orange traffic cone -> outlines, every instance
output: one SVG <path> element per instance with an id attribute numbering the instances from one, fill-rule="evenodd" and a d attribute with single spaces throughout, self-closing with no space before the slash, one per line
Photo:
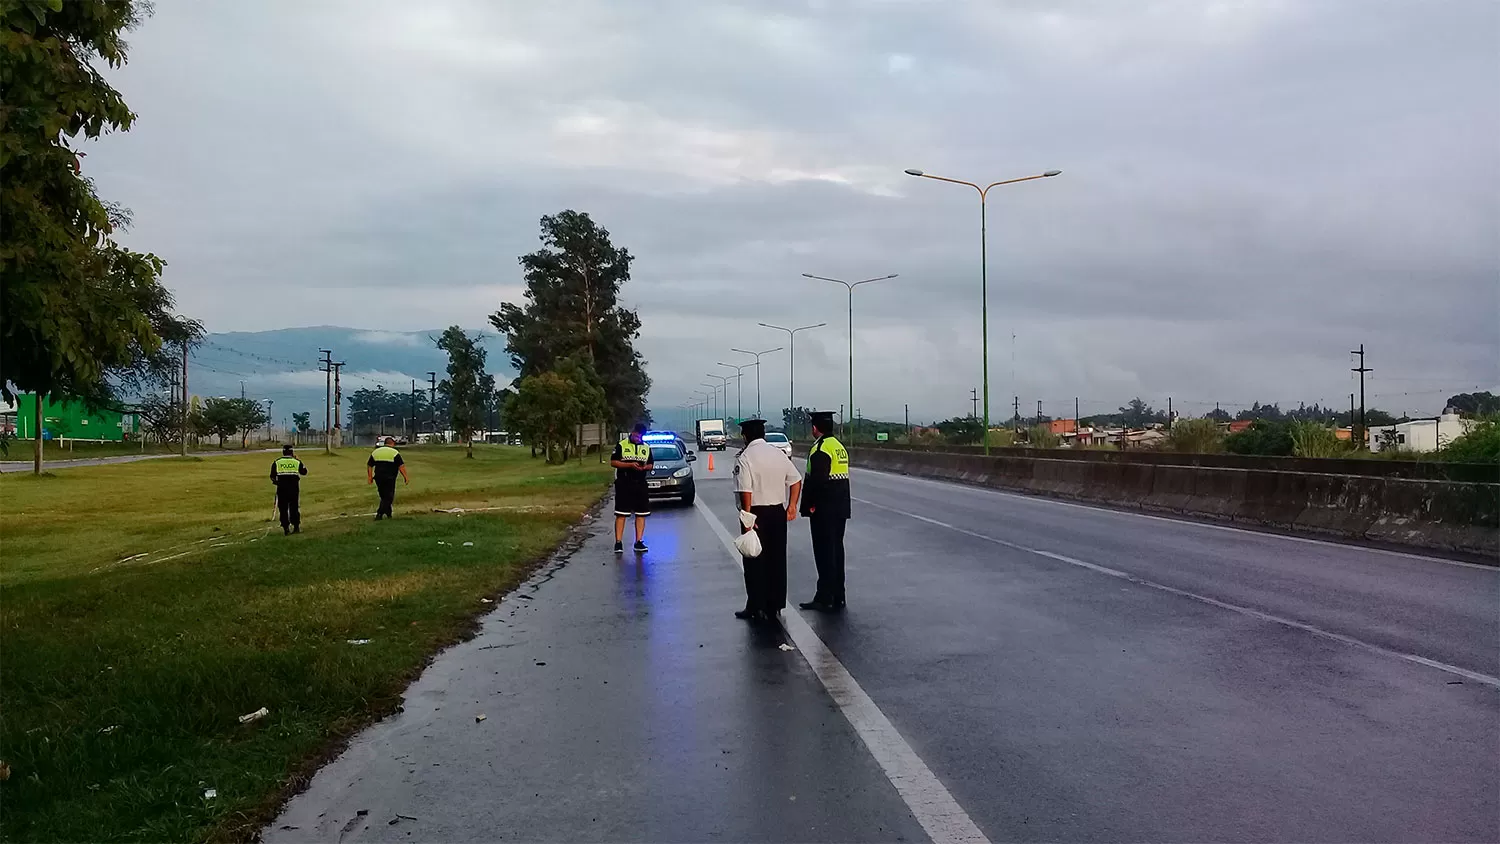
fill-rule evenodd
<path id="1" fill-rule="evenodd" d="M 708 470 L 710 473 L 714 472 L 714 457 L 711 451 L 708 455 Z"/>

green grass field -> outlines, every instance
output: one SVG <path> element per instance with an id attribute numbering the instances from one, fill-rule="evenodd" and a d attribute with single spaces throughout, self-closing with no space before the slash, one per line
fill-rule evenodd
<path id="1" fill-rule="evenodd" d="M 285 538 L 274 518 L 269 454 L 159 460 L 0 478 L 0 758 L 11 770 L 0 788 L 0 840 L 249 840 L 287 789 L 339 740 L 399 703 L 400 693 L 433 652 L 465 635 L 486 605 L 479 599 L 511 589 L 605 490 L 609 469 L 593 460 L 550 468 L 518 448 L 478 447 L 471 462 L 459 447 L 404 448 L 413 484 L 397 487 L 396 519 L 374 523 L 375 492 L 365 481 L 364 451 L 306 452 L 301 534 Z M 263 707 L 271 714 L 243 726 L 237 717 Z M 432 512 L 456 507 L 497 509 L 456 515 Z"/>
<path id="2" fill-rule="evenodd" d="M 80 442 L 68 441 L 44 441 L 43 463 L 60 462 L 78 459 L 129 456 L 143 454 L 178 454 L 180 445 L 149 442 Z M 189 445 L 190 453 L 238 452 L 244 450 L 254 451 L 280 446 L 274 442 L 263 442 L 252 438 L 242 450 L 238 439 L 226 442 L 224 449 L 219 449 L 215 439 L 210 439 L 198 445 Z M 12 440 L 7 443 L 8 451 L 0 455 L 0 460 L 30 462 L 34 456 L 34 440 Z"/>

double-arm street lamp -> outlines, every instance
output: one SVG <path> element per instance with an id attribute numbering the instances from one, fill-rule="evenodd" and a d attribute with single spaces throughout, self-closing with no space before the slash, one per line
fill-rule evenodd
<path id="1" fill-rule="evenodd" d="M 1051 170 L 1035 175 L 995 182 L 983 187 L 976 183 L 928 174 L 919 169 L 911 168 L 904 170 L 908 175 L 969 186 L 978 191 L 981 204 L 981 306 L 983 362 L 982 366 L 984 427 L 983 438 L 984 452 L 987 456 L 990 450 L 989 435 L 990 412 L 988 372 L 987 290 L 987 258 L 986 203 L 988 191 L 995 187 L 1060 175 L 1061 170 Z"/>
<path id="2" fill-rule="evenodd" d="M 737 399 L 737 415 L 743 418 L 742 399 L 742 381 L 743 369 L 756 365 L 754 364 L 738 365 L 718 361 L 716 365 L 736 370 L 736 375 L 731 377 L 736 381 Z M 726 393 L 726 405 L 727 403 L 727 391 Z"/>
<path id="3" fill-rule="evenodd" d="M 853 293 L 855 288 L 862 285 L 879 281 L 897 278 L 899 274 L 893 274 L 851 282 L 845 280 L 802 273 L 803 276 L 810 279 L 827 281 L 844 285 L 848 292 L 849 359 L 848 374 L 849 413 L 851 418 L 854 412 L 853 393 L 853 336 L 852 317 Z M 852 443 L 855 433 L 852 424 L 848 426 L 847 433 Z"/>
<path id="4" fill-rule="evenodd" d="M 722 387 L 724 394 L 724 399 L 722 407 L 724 413 L 715 415 L 727 416 L 727 386 L 730 379 L 728 377 L 712 373 L 707 373 L 706 376 L 710 378 L 718 379 L 719 383 L 716 387 Z"/>
<path id="5" fill-rule="evenodd" d="M 756 382 L 756 418 L 763 418 L 761 407 L 760 384 L 760 360 L 761 356 L 782 350 L 782 347 L 775 348 L 762 351 L 754 351 L 735 348 L 730 350 L 735 352 L 750 355 L 754 357 L 755 361 L 754 365 L 757 373 Z"/>
<path id="6" fill-rule="evenodd" d="M 795 377 L 795 333 L 825 326 L 827 323 L 822 323 L 792 328 L 760 322 L 760 326 L 787 332 L 789 339 L 789 353 L 790 361 L 789 384 L 789 407 L 793 413 L 792 424 L 794 430 L 790 432 L 795 435 L 796 417 L 796 409 L 794 385 Z"/>

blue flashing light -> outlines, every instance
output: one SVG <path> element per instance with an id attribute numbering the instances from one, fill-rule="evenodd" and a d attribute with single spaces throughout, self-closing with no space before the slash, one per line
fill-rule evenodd
<path id="1" fill-rule="evenodd" d="M 664 442 L 669 443 L 675 441 L 676 435 L 669 432 L 648 432 L 642 436 L 643 442 Z"/>

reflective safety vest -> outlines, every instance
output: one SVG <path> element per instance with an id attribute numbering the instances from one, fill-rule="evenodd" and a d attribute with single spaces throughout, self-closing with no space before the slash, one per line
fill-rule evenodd
<path id="1" fill-rule="evenodd" d="M 284 456 L 275 461 L 275 468 L 277 476 L 300 476 L 301 461 L 294 457 Z"/>
<path id="2" fill-rule="evenodd" d="M 647 443 L 635 444 L 627 438 L 620 442 L 621 460 L 639 462 L 643 464 L 651 461 L 651 452 L 650 447 Z"/>
<path id="3" fill-rule="evenodd" d="M 372 452 L 371 457 L 375 462 L 393 462 L 399 456 L 399 452 L 394 448 L 387 446 L 379 446 Z"/>
<path id="4" fill-rule="evenodd" d="M 847 450 L 834 436 L 826 436 L 816 442 L 810 450 L 806 465 L 806 472 L 810 473 L 812 469 L 812 455 L 821 451 L 830 457 L 831 461 L 829 480 L 848 480 L 850 464 Z"/>

